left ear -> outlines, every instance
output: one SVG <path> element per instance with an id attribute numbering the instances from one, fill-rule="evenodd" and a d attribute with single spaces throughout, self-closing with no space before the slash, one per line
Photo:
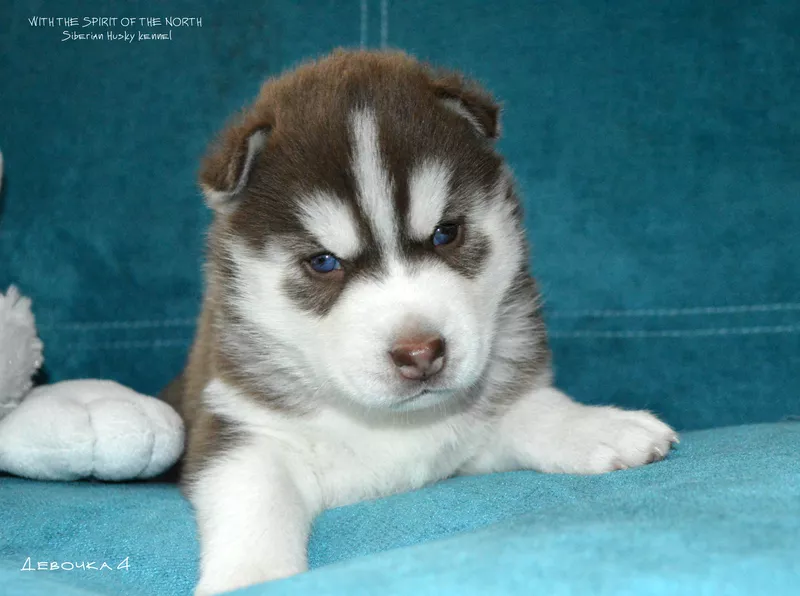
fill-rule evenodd
<path id="1" fill-rule="evenodd" d="M 208 203 L 216 212 L 229 213 L 239 204 L 241 196 L 248 183 L 251 171 L 256 160 L 265 147 L 272 127 L 267 121 L 252 116 L 248 119 L 244 118 L 229 127 L 213 142 L 202 163 L 200 174 L 200 185 Z"/>
<path id="2" fill-rule="evenodd" d="M 445 73 L 433 78 L 432 85 L 434 93 L 445 107 L 455 112 L 470 122 L 482 136 L 492 139 L 498 139 L 500 132 L 500 124 L 499 120 L 500 108 L 491 95 L 476 83 L 466 79 L 455 73 Z"/>

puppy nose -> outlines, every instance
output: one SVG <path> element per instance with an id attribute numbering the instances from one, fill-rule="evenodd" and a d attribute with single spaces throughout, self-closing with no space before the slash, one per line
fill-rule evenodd
<path id="1" fill-rule="evenodd" d="M 428 378 L 440 372 L 444 366 L 445 344 L 444 340 L 438 336 L 426 336 L 401 339 L 397 341 L 389 352 L 394 363 L 398 368 L 400 375 L 407 379 L 414 380 L 420 380 Z"/>

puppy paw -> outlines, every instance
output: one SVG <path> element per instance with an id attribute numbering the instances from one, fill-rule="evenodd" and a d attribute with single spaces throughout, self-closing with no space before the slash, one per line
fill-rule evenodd
<path id="1" fill-rule="evenodd" d="M 581 443 L 583 448 L 578 450 L 586 456 L 585 462 L 574 462 L 574 473 L 595 474 L 641 466 L 665 458 L 673 445 L 679 442 L 677 432 L 648 412 L 644 411 L 628 411 L 607 407 L 602 408 L 589 408 L 574 429 L 576 439 Z"/>

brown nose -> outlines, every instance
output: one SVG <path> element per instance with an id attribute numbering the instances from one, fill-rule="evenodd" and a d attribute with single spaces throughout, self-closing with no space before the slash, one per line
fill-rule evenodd
<path id="1" fill-rule="evenodd" d="M 436 336 L 403 338 L 396 342 L 390 351 L 391 357 L 399 372 L 404 378 L 412 380 L 420 380 L 428 378 L 440 372 L 444 365 L 445 344 L 443 338 Z"/>

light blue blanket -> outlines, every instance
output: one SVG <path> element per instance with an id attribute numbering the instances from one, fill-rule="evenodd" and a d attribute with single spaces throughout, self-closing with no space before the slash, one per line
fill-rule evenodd
<path id="1" fill-rule="evenodd" d="M 317 521 L 310 548 L 313 571 L 302 576 L 245 590 L 254 595 L 479 594 L 697 594 L 702 593 L 796 595 L 800 584 L 800 422 L 787 422 L 686 433 L 680 446 L 665 462 L 597 477 L 558 476 L 524 472 L 454 479 L 420 491 L 329 511 Z M 0 594 L 35 596 L 101 594 L 177 595 L 190 593 L 196 567 L 197 546 L 190 508 L 174 486 L 158 484 L 49 484 L 0 478 Z M 93 569 L 49 570 L 53 563 L 95 564 Z M 23 566 L 35 568 L 42 562 L 48 571 L 22 571 Z M 111 569 L 99 569 L 104 561 Z"/>

